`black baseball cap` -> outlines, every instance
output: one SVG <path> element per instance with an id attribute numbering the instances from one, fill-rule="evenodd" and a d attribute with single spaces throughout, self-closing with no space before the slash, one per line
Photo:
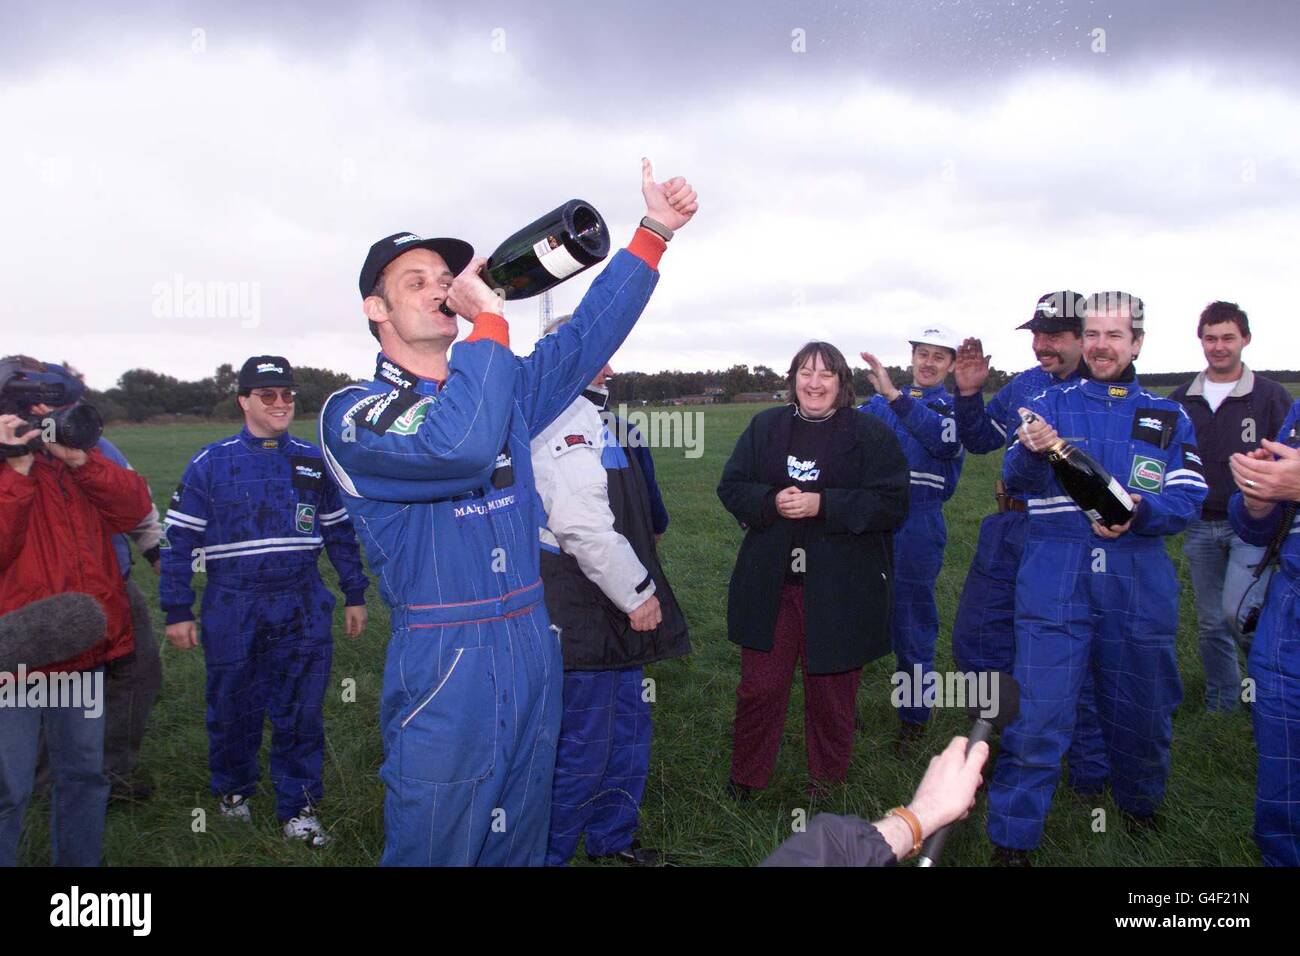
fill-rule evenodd
<path id="1" fill-rule="evenodd" d="M 1081 294 L 1068 290 L 1046 293 L 1038 299 L 1031 320 L 1017 327 L 1018 329 L 1049 333 L 1070 331 L 1080 335 L 1082 331 L 1082 320 L 1086 298 Z"/>
<path id="2" fill-rule="evenodd" d="M 474 254 L 473 246 L 461 240 L 452 238 L 440 238 L 424 239 L 412 232 L 399 232 L 378 241 L 371 246 L 360 273 L 359 288 L 363 299 L 372 294 L 381 273 L 388 264 L 401 255 L 413 249 L 422 248 L 438 253 L 446 262 L 452 273 L 458 275 L 469 264 Z"/>
<path id="3" fill-rule="evenodd" d="M 243 389 L 252 389 L 264 387 L 292 387 L 296 385 L 293 375 L 293 370 L 287 359 L 281 356 L 263 355 L 251 357 L 241 367 L 238 378 L 238 388 Z"/>

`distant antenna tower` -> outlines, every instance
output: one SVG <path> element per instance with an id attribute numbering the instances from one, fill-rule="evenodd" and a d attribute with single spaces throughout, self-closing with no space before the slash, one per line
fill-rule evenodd
<path id="1" fill-rule="evenodd" d="M 539 306 L 539 338 L 543 336 L 554 318 L 552 294 L 549 289 L 542 294 Z"/>

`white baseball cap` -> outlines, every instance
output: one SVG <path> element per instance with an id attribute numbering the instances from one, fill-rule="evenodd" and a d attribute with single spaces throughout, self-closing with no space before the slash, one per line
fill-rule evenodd
<path id="1" fill-rule="evenodd" d="M 944 325 L 937 323 L 928 323 L 920 329 L 918 334 L 909 339 L 910 344 L 914 346 L 922 344 L 936 346 L 952 350 L 955 354 L 961 344 L 961 340 L 956 333 Z"/>

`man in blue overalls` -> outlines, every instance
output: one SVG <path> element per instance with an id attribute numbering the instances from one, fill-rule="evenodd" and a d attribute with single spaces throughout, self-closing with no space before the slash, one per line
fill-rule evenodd
<path id="1" fill-rule="evenodd" d="M 955 372 L 958 393 L 955 403 L 959 435 L 967 451 L 982 455 L 1012 445 L 1021 422 L 1017 412 L 1030 398 L 1057 384 L 1078 382 L 1087 369 L 1082 363 L 1082 316 L 1084 297 L 1068 289 L 1041 295 L 1029 320 L 1018 328 L 1033 332 L 1032 347 L 1039 364 L 1017 374 L 985 405 L 982 392 L 989 375 L 989 361 L 978 339 L 967 339 L 959 349 Z M 959 670 L 1013 672 L 1015 660 L 1014 624 L 1017 580 L 1028 526 L 1028 493 L 1004 467 L 996 489 L 997 511 L 982 520 L 976 550 L 961 593 L 952 631 L 953 654 Z M 1080 711 L 1069 755 L 1069 787 L 1085 797 L 1100 795 L 1109 776 L 1090 677 L 1086 677 L 1080 697 Z"/>
<path id="2" fill-rule="evenodd" d="M 1258 753 L 1255 837 L 1266 865 L 1300 867 L 1300 738 L 1300 639 L 1300 520 L 1295 515 L 1300 496 L 1300 401 L 1292 406 L 1276 442 L 1265 440 L 1261 449 L 1231 456 L 1232 474 L 1240 490 L 1230 499 L 1229 516 L 1233 529 L 1250 544 L 1270 548 L 1265 557 L 1280 556 L 1280 570 L 1272 577 L 1247 662 L 1257 697 L 1251 710 Z"/>
<path id="3" fill-rule="evenodd" d="M 1140 298 L 1119 292 L 1092 295 L 1084 309 L 1084 356 L 1091 376 L 1079 382 L 1055 386 L 1022 406 L 1018 442 L 1007 451 L 1006 473 L 1030 494 L 1028 530 L 1016 588 L 1016 647 L 1014 675 L 1021 688 L 1019 716 L 1001 736 L 1002 752 L 989 789 L 988 833 L 996 847 L 996 862 L 1022 866 L 1039 843 L 1065 755 L 1073 737 L 1085 675 L 1093 677 L 1097 712 L 1111 772 L 1110 789 L 1131 830 L 1152 830 L 1168 777 L 1173 711 L 1182 697 L 1175 648 L 1179 606 L 1178 579 L 1165 549 L 1165 537 L 1182 531 L 1198 514 L 1207 490 L 1190 418 L 1178 403 L 1142 389 L 1132 367 L 1144 342 L 1144 312 Z M 1094 457 L 1128 493 L 1137 509 L 1124 525 L 1102 526 L 1067 496 L 1047 462 L 1058 438 Z"/>
<path id="4" fill-rule="evenodd" d="M 323 584 L 316 566 L 323 546 L 339 574 L 348 636 L 359 637 L 366 624 L 365 592 L 367 584 L 353 527 L 316 446 L 287 434 L 293 419 L 295 390 L 292 367 L 280 356 L 255 356 L 242 366 L 237 383 L 246 426 L 239 434 L 205 447 L 189 462 L 165 517 L 159 602 L 166 614 L 168 640 L 182 651 L 197 645 L 191 577 L 195 571 L 207 574 L 202 609 L 211 786 L 224 816 L 246 821 L 252 817 L 248 799 L 257 789 L 263 723 L 269 714 L 272 725 L 271 775 L 277 795 L 276 810 L 285 836 L 320 847 L 330 840 L 315 810 L 322 796 L 323 700 L 332 658 L 332 616 L 336 599 Z"/>
<path id="5" fill-rule="evenodd" d="M 925 674 L 933 670 L 939 622 L 934 590 L 942 565 L 947 536 L 942 507 L 955 491 L 963 460 L 963 449 L 954 415 L 953 397 L 944 384 L 955 363 L 959 339 L 943 325 L 930 324 L 911 341 L 913 382 L 903 391 L 893 385 L 885 368 L 873 354 L 864 351 L 860 356 L 868 363 L 870 380 L 877 393 L 859 408 L 882 419 L 892 428 L 907 457 L 910 473 L 909 509 L 906 521 L 894 536 L 895 591 L 891 627 L 898 670 L 913 687 L 911 698 L 917 704 L 900 708 L 899 751 L 923 735 L 931 710 L 919 704 Z"/>
<path id="6" fill-rule="evenodd" d="M 386 865 L 541 865 L 545 858 L 557 735 L 560 727 L 562 674 L 559 639 L 549 624 L 539 572 L 539 530 L 545 523 L 534 486 L 529 443 L 582 392 L 627 336 L 657 283 L 657 262 L 674 230 L 686 224 L 697 209 L 694 191 L 680 178 L 657 184 L 644 160 L 641 184 L 648 214 L 627 248 L 615 254 L 578 305 L 572 322 L 540 341 L 525 360 L 513 355 L 500 302 L 478 275 L 484 263 L 466 242 L 398 233 L 372 245 L 359 281 L 365 312 L 382 347 L 374 381 L 343 389 L 328 400 L 320 420 L 328 466 L 341 486 L 392 615 L 381 711 L 384 753 Z M 440 311 L 443 304 L 475 326 L 471 335 L 447 354 L 459 331 L 456 316 Z"/>

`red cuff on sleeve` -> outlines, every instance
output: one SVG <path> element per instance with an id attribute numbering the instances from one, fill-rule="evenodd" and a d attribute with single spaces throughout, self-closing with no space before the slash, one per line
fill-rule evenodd
<path id="1" fill-rule="evenodd" d="M 490 340 L 508 349 L 510 345 L 509 338 L 509 324 L 502 315 L 482 311 L 475 319 L 473 332 L 467 337 L 466 342 L 472 342 L 484 340 Z"/>
<path id="2" fill-rule="evenodd" d="M 629 252 L 641 259 L 650 267 L 657 270 L 660 259 L 668 244 L 658 235 L 643 227 L 639 227 L 627 248 Z"/>

